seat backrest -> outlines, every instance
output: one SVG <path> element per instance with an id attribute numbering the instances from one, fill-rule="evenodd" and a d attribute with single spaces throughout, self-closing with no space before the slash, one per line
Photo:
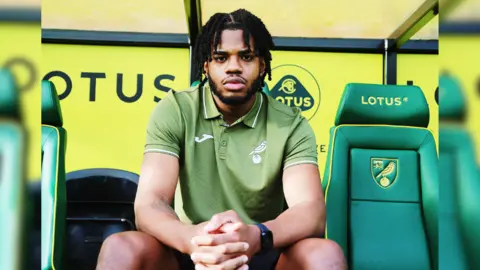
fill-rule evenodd
<path id="1" fill-rule="evenodd" d="M 136 230 L 135 224 L 134 203 L 139 178 L 138 174 L 116 169 L 86 169 L 67 173 L 67 200 L 67 245 L 65 249 L 69 251 L 65 261 L 67 269 L 95 269 L 100 249 L 103 242 L 109 235 L 124 231 Z"/>
<path id="2" fill-rule="evenodd" d="M 51 81 L 41 81 L 42 95 L 42 172 L 41 179 L 42 183 L 41 192 L 42 227 L 41 232 L 42 248 L 41 269 L 62 269 L 62 265 L 64 250 L 66 215 L 65 163 L 66 139 L 66 131 L 63 127 L 63 119 L 59 99 L 55 87 Z"/>
<path id="3" fill-rule="evenodd" d="M 429 123 L 429 108 L 421 89 L 415 86 L 405 86 L 362 84 L 348 84 L 345 89 L 336 116 L 335 125 L 331 130 L 329 149 L 323 183 L 327 212 L 326 237 L 335 241 L 342 247 L 351 268 L 357 270 L 390 269 L 436 269 L 437 249 L 438 161 L 434 137 L 427 127 Z"/>
<path id="4" fill-rule="evenodd" d="M 440 266 L 444 269 L 480 269 L 480 225 L 480 216 L 479 212 L 480 206 L 480 176 L 477 169 L 473 141 L 469 133 L 464 126 L 464 120 L 467 114 L 466 101 L 460 84 L 454 77 L 445 74 L 440 77 L 439 84 L 439 97 L 441 104 L 439 112 L 440 120 L 439 136 L 440 140 L 440 178 L 441 184 L 440 195 L 441 199 L 440 208 Z"/>
<path id="5" fill-rule="evenodd" d="M 2 269 L 25 269 L 27 260 L 25 241 L 27 240 L 25 232 L 29 231 L 27 225 L 26 214 L 28 203 L 26 184 L 24 172 L 25 167 L 24 163 L 25 153 L 25 134 L 19 118 L 19 94 L 12 75 L 9 71 L 0 68 L 0 212 L 1 216 L 0 220 L 0 264 Z"/>

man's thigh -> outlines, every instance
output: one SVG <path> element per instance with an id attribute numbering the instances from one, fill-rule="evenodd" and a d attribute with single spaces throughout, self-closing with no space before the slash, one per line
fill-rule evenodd
<path id="1" fill-rule="evenodd" d="M 279 258 L 280 254 L 280 250 L 272 250 L 270 252 L 253 256 L 249 264 L 249 270 L 274 270 Z M 177 251 L 175 251 L 175 254 L 180 266 L 180 270 L 194 270 L 195 268 L 193 263 L 188 254 L 184 254 Z"/>

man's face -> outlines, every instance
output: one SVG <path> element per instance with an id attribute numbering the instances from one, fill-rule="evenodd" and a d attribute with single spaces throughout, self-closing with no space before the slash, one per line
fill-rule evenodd
<path id="1" fill-rule="evenodd" d="M 254 52 L 248 50 L 248 46 L 244 43 L 242 30 L 224 30 L 221 34 L 221 40 L 216 52 L 212 53 L 212 61 L 204 63 L 204 68 L 209 78 L 210 87 L 215 95 L 224 103 L 230 105 L 239 105 L 248 102 L 261 86 L 264 69 L 265 65 L 263 60 L 256 56 Z M 254 40 L 250 37 L 250 47 L 254 49 Z"/>

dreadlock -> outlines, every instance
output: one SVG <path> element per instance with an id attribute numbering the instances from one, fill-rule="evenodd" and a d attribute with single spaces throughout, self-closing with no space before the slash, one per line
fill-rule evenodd
<path id="1" fill-rule="evenodd" d="M 223 30 L 243 30 L 243 36 L 244 42 L 248 47 L 248 49 L 253 51 L 258 56 L 263 58 L 265 62 L 265 71 L 262 77 L 262 87 L 267 74 L 270 81 L 271 79 L 271 63 L 272 57 L 270 51 L 274 46 L 272 37 L 263 22 L 257 17 L 245 9 L 239 9 L 231 13 L 215 13 L 202 28 L 196 40 L 193 52 L 193 74 L 195 80 L 201 81 L 202 86 L 206 81 L 202 81 L 203 67 L 206 61 L 212 61 L 212 47 L 215 52 L 220 42 L 221 34 Z M 250 35 L 253 37 L 255 48 L 250 48 Z"/>

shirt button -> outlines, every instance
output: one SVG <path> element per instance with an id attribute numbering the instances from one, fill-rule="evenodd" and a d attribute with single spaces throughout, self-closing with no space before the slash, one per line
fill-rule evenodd
<path id="1" fill-rule="evenodd" d="M 227 144 L 226 141 L 222 141 L 221 145 L 224 146 L 228 145 Z"/>

